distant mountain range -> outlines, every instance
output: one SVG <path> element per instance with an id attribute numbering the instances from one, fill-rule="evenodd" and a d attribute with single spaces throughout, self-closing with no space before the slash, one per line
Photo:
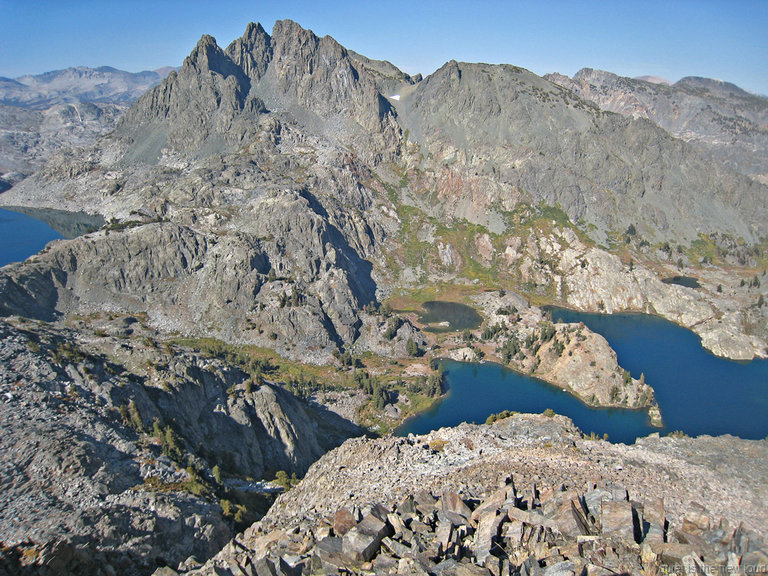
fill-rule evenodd
<path id="1" fill-rule="evenodd" d="M 167 67 L 154 71 L 131 73 L 108 67 L 91 68 L 77 67 L 34 75 L 28 75 L 13 79 L 0 77 L 0 190 L 6 189 L 40 167 L 55 151 L 68 148 L 91 145 L 96 138 L 112 129 L 121 113 L 145 91 L 158 83 L 175 68 Z"/>
<path id="2" fill-rule="evenodd" d="M 167 67 L 156 70 L 132 73 L 104 66 L 99 68 L 77 67 L 54 71 L 36 75 L 26 75 L 13 79 L 0 77 L 0 103 L 3 104 L 39 110 L 47 109 L 56 104 L 80 102 L 119 104 L 130 104 L 148 89 L 161 81 L 173 68 Z"/>
<path id="3" fill-rule="evenodd" d="M 768 99 L 748 92 L 731 83 L 699 77 L 686 77 L 671 85 L 665 81 L 623 78 L 612 73 L 585 68 L 571 78 L 554 74 L 545 77 L 571 90 L 581 97 L 595 103 L 602 109 L 634 118 L 647 118 L 673 135 L 686 141 L 717 161 L 764 183 L 768 183 Z"/>

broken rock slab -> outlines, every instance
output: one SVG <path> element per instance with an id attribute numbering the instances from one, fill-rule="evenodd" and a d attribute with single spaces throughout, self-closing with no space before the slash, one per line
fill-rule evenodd
<path id="1" fill-rule="evenodd" d="M 624 539 L 628 541 L 636 542 L 635 531 L 634 511 L 630 502 L 626 500 L 604 500 L 602 504 L 601 520 L 603 536 Z"/>

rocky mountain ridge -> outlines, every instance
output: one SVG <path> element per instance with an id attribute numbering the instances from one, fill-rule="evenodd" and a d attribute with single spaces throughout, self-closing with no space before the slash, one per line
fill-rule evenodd
<path id="1" fill-rule="evenodd" d="M 599 70 L 582 69 L 571 78 L 554 73 L 545 77 L 574 92 L 586 100 L 592 101 L 602 109 L 635 118 L 647 118 L 671 134 L 692 144 L 714 157 L 719 162 L 735 167 L 738 171 L 764 183 L 768 180 L 766 149 L 768 149 L 768 98 L 747 92 L 730 83 L 706 78 L 686 77 L 669 86 L 620 76 Z"/>
<path id="2" fill-rule="evenodd" d="M 582 437 L 567 419 L 517 414 L 489 426 L 464 425 L 409 438 L 353 439 L 322 458 L 312 467 L 300 485 L 280 497 L 265 518 L 232 541 L 223 551 L 202 567 L 180 567 L 180 573 L 217 574 L 260 573 L 270 565 L 285 572 L 320 573 L 360 572 L 438 574 L 578 574 L 582 570 L 652 573 L 685 563 L 726 566 L 737 572 L 762 563 L 765 557 L 765 531 L 761 496 L 765 467 L 746 463 L 749 458 L 765 451 L 765 442 L 748 442 L 725 438 L 674 439 L 647 438 L 628 448 Z M 717 471 L 734 464 L 737 476 L 725 478 Z M 741 512 L 754 505 L 759 506 L 748 520 Z M 726 455 L 721 449 L 732 442 L 739 447 Z"/>
<path id="3" fill-rule="evenodd" d="M 414 207 L 433 218 L 480 223 L 495 235 L 514 232 L 508 216 L 524 201 L 561 205 L 571 219 L 592 222 L 597 238 L 611 228 L 635 227 L 643 237 L 695 237 L 710 226 L 747 239 L 759 234 L 766 200 L 759 183 L 725 178 L 688 147 L 646 123 L 603 113 L 564 89 L 517 67 L 450 63 L 418 84 L 387 66 L 353 56 L 331 38 L 318 38 L 291 21 L 278 22 L 271 37 L 256 23 L 248 26 L 244 35 L 222 51 L 210 36 L 203 37 L 180 69 L 138 100 L 113 132 L 84 155 L 61 154 L 29 181 L 0 195 L 0 202 L 90 209 L 126 221 L 167 220 L 190 231 L 208 245 L 224 234 L 246 254 L 258 246 L 260 255 L 234 274 L 248 278 L 240 294 L 216 295 L 213 309 L 176 317 L 176 329 L 205 325 L 221 338 L 269 345 L 272 333 L 280 343 L 320 335 L 308 343 L 326 362 L 332 349 L 352 345 L 361 335 L 360 307 L 383 297 L 396 283 L 386 259 L 399 248 L 388 240 L 404 229 L 399 207 Z M 243 323 L 242 313 L 254 312 L 254 297 L 261 291 L 258 307 L 270 306 L 269 292 L 286 295 L 305 305 L 288 311 L 279 309 Z M 218 279 L 225 270 L 199 261 L 177 285 L 189 295 L 195 292 L 190 276 Z M 410 93 L 390 102 L 378 89 L 385 77 L 410 86 Z M 71 312 L 69 302 L 84 302 L 69 283 L 47 307 Z M 122 270 L 136 254 L 111 252 L 112 238 L 96 242 Z M 114 232 L 136 236 L 155 233 L 156 225 Z M 99 294 L 114 306 L 126 306 L 126 300 L 113 291 Z M 215 318 L 231 316 L 226 306 L 240 300 L 237 317 L 219 324 Z M 133 296 L 132 312 L 153 300 L 146 293 Z M 158 304 L 151 312 L 158 325 L 171 325 Z M 264 282 L 269 270 L 296 287 Z M 614 210 L 618 190 L 624 207 L 638 203 L 635 210 Z M 595 183 L 604 176 L 613 182 L 608 186 Z M 588 203 L 584 185 L 594 190 Z M 578 158 L 574 167 L 560 164 Z M 611 172 L 621 164 L 622 176 Z M 597 153 L 605 145 L 611 153 Z M 393 181 L 402 170 L 399 186 Z"/>
<path id="4" fill-rule="evenodd" d="M 278 22 L 271 37 L 258 24 L 249 26 L 244 36 L 222 51 L 211 37 L 204 37 L 179 71 L 142 99 L 124 119 L 114 135 L 125 147 L 112 150 L 100 162 L 119 154 L 127 162 L 157 162 L 164 148 L 166 155 L 196 148 L 195 157 L 233 151 L 254 136 L 250 128 L 260 116 L 287 117 L 303 131 L 352 146 L 363 161 L 374 168 L 382 159 L 395 160 L 405 143 L 398 134 L 402 128 L 423 149 L 425 160 L 409 159 L 422 169 L 423 189 L 414 190 L 415 198 L 439 192 L 437 206 L 450 217 L 461 217 L 486 224 L 522 200 L 560 204 L 574 222 L 581 218 L 603 230 L 621 230 L 631 223 L 653 238 L 695 239 L 699 233 L 721 231 L 752 240 L 764 235 L 765 195 L 762 185 L 707 162 L 694 151 L 650 125 L 605 114 L 559 86 L 517 67 L 450 63 L 417 84 L 399 100 L 388 100 L 376 87 L 382 76 L 407 85 L 408 79 L 383 65 L 376 69 L 355 58 L 329 37 L 320 39 L 291 22 Z M 637 206 L 637 210 L 618 212 L 613 208 L 618 197 Z M 626 212 L 638 215 L 635 222 L 624 221 Z M 106 207 L 84 199 L 94 209 L 104 211 Z M 483 187 L 483 197 L 471 190 Z M 690 188 L 699 192 L 693 197 L 687 193 Z"/>
<path id="5" fill-rule="evenodd" d="M 632 223 L 645 237 L 679 241 L 696 239 L 700 233 L 717 230 L 752 239 L 762 237 L 766 195 L 762 185 L 713 165 L 689 147 L 649 122 L 629 120 L 605 112 L 561 87 L 518 67 L 449 62 L 396 103 L 399 121 L 421 148 L 421 157 L 412 158 L 413 166 L 423 170 L 424 189 L 417 193 L 431 198 L 451 216 L 458 216 L 489 226 L 491 217 L 512 209 L 522 201 L 561 206 L 573 223 L 582 219 L 602 230 L 624 230 Z"/>

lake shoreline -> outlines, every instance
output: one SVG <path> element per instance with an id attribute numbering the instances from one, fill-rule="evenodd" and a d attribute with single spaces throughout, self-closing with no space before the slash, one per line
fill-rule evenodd
<path id="1" fill-rule="evenodd" d="M 762 377 L 768 383 L 768 362 L 758 359 L 746 362 L 719 357 L 703 346 L 699 335 L 687 328 L 656 315 L 633 311 L 609 314 L 588 313 L 557 306 L 546 306 L 544 318 L 548 317 L 555 321 L 554 326 L 583 326 L 606 341 L 616 356 L 618 365 L 652 385 L 655 392 L 655 403 L 648 407 L 619 408 L 599 405 L 570 390 L 567 379 L 547 378 L 503 361 L 498 352 L 499 339 L 487 341 L 476 339 L 465 343 L 457 333 L 438 338 L 442 363 L 448 368 L 445 375 L 446 392 L 426 410 L 401 422 L 394 430 L 393 434 L 426 433 L 421 422 L 430 420 L 436 427 L 453 426 L 463 421 L 482 423 L 490 415 L 505 410 L 540 413 L 548 407 L 572 419 L 587 436 L 602 418 L 596 414 L 615 411 L 641 413 L 647 422 L 631 421 L 631 430 L 614 432 L 610 441 L 627 442 L 657 432 L 665 434 L 714 435 L 730 434 L 747 439 L 763 439 L 768 432 L 760 427 L 757 406 L 768 405 L 768 387 L 757 385 Z M 525 379 L 531 386 L 566 393 L 576 403 L 575 416 L 567 410 L 541 404 L 532 409 L 507 398 L 485 406 L 486 411 L 482 416 L 468 411 L 480 396 L 490 394 L 479 389 L 462 401 L 467 411 L 450 420 L 442 421 L 433 417 L 446 403 L 455 402 L 453 395 L 461 393 L 455 382 L 455 369 L 461 365 L 464 372 L 478 371 L 487 378 L 486 366 L 493 366 L 499 379 Z M 483 313 L 486 330 L 495 321 L 493 313 L 499 303 L 488 292 L 475 298 Z M 711 375 L 719 371 L 746 370 L 746 377 L 735 373 L 724 383 L 712 382 Z M 628 352 L 639 345 L 628 342 L 636 334 L 643 337 L 639 356 L 628 361 Z M 611 322 L 611 318 L 621 325 L 607 332 L 592 320 Z M 665 349 L 673 349 L 672 353 L 664 356 L 666 364 L 659 367 L 653 366 L 655 359 Z M 705 373 L 686 367 L 688 363 L 707 365 Z M 685 381 L 684 376 L 690 372 L 697 375 Z M 616 343 L 616 333 L 624 339 Z M 503 369 L 508 376 L 498 376 Z M 660 351 L 646 347 L 655 345 Z M 724 409 L 729 416 L 720 416 Z M 752 423 L 745 426 L 744 419 Z M 664 421 L 659 421 L 663 411 Z"/>
<path id="2" fill-rule="evenodd" d="M 618 407 L 591 405 L 578 396 L 554 383 L 525 373 L 505 364 L 499 358 L 488 357 L 476 362 L 465 362 L 452 359 L 447 356 L 434 359 L 440 364 L 447 363 L 454 363 L 472 365 L 490 365 L 511 372 L 519 377 L 531 380 L 554 391 L 560 391 L 568 394 L 578 401 L 586 408 L 597 410 L 625 410 L 637 413 L 645 412 L 648 417 L 649 426 L 657 429 L 662 429 L 663 425 L 654 424 L 654 420 L 648 409 L 643 407 L 637 408 Z M 406 418 L 392 430 L 391 434 L 395 436 L 406 436 L 412 432 L 400 433 L 402 429 L 425 414 L 435 410 L 440 403 L 450 397 L 451 391 L 450 385 L 446 379 L 446 389 L 444 393 L 435 399 L 428 407 L 416 414 L 411 415 Z M 482 421 L 470 423 L 479 424 L 486 423 L 487 417 Z M 512 413 L 528 413 L 523 411 L 513 410 Z M 499 412 L 488 413 L 489 417 Z M 567 417 L 567 414 L 560 414 Z"/>

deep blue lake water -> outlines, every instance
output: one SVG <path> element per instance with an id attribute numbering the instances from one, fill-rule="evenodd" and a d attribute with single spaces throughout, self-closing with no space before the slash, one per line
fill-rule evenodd
<path id="1" fill-rule="evenodd" d="M 38 252 L 51 240 L 62 238 L 62 235 L 57 232 L 46 223 L 26 215 L 8 210 L 0 209 L 0 267 L 13 262 L 19 262 Z"/>
<path id="2" fill-rule="evenodd" d="M 768 437 L 768 360 L 754 360 L 750 362 L 738 362 L 716 357 L 701 346 L 700 338 L 689 330 L 656 316 L 629 313 L 610 315 L 593 314 L 556 309 L 551 312 L 555 321 L 584 322 L 590 329 L 603 335 L 617 353 L 619 364 L 637 377 L 644 372 L 648 384 L 654 388 L 667 430 L 683 430 L 690 435 L 730 433 L 744 438 L 758 439 Z"/>
<path id="3" fill-rule="evenodd" d="M 549 408 L 560 414 L 568 415 L 584 432 L 608 433 L 610 441 L 632 443 L 636 437 L 646 435 L 659 429 L 651 427 L 647 413 L 642 411 L 590 408 L 571 395 L 542 381 L 519 374 L 495 363 L 474 363 L 445 360 L 443 364 L 448 390 L 447 396 L 441 400 L 428 411 L 408 421 L 396 431 L 399 435 L 424 434 L 444 426 L 454 426 L 462 422 L 484 423 L 489 414 L 509 410 L 520 412 L 540 413 Z"/>
<path id="4" fill-rule="evenodd" d="M 66 238 L 73 238 L 99 228 L 105 223 L 100 216 L 49 209 L 32 209 L 19 207 L 12 210 L 0 209 L 0 266 L 4 266 L 10 263 L 22 261 L 38 252 L 49 242 L 55 239 Z"/>
<path id="5" fill-rule="evenodd" d="M 644 373 L 648 384 L 654 388 L 664 421 L 664 428 L 651 428 L 646 411 L 590 408 L 567 393 L 544 382 L 524 376 L 493 363 L 474 364 L 449 361 L 443 362 L 449 393 L 429 411 L 405 423 L 397 432 L 403 435 L 410 433 L 422 434 L 444 426 L 453 426 L 463 422 L 483 423 L 489 414 L 507 410 L 539 413 L 548 408 L 568 416 L 585 432 L 607 433 L 612 442 L 632 443 L 636 438 L 657 431 L 664 433 L 678 429 L 692 436 L 703 434 L 731 434 L 754 440 L 768 436 L 768 359 L 742 363 L 717 358 L 702 348 L 698 337 L 690 331 L 657 317 L 639 314 L 600 315 L 553 309 L 553 319 L 557 321 L 583 322 L 591 329 L 603 335 L 617 352 L 619 363 L 636 377 Z"/>

